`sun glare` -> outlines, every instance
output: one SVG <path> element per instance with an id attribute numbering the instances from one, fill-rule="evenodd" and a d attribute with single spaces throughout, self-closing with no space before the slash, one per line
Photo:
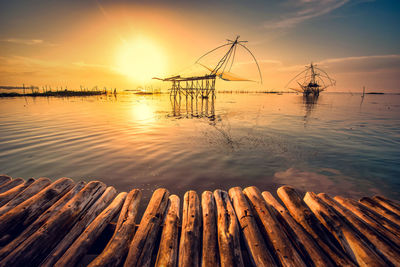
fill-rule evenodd
<path id="1" fill-rule="evenodd" d="M 165 56 L 162 51 L 156 43 L 148 39 L 142 38 L 136 38 L 123 44 L 118 51 L 116 63 L 118 71 L 134 81 L 143 83 L 151 80 L 151 78 L 164 75 L 165 67 L 166 63 Z"/>

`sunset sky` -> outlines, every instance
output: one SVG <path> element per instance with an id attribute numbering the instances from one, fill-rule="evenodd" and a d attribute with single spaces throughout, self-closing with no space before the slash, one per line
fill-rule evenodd
<path id="1" fill-rule="evenodd" d="M 203 54 L 238 35 L 248 41 L 247 46 L 255 55 L 259 61 L 264 81 L 263 85 L 247 82 L 219 82 L 217 89 L 283 90 L 290 78 L 304 69 L 304 65 L 314 62 L 327 71 L 337 82 L 337 86 L 328 91 L 359 92 L 364 84 L 369 91 L 400 92 L 400 2 L 396 0 L 325 0 L 195 1 L 63 1 L 10 1 L 0 0 L 0 85 L 44 85 L 76 87 L 82 85 L 90 87 L 97 85 L 123 89 L 134 89 L 141 84 L 165 88 L 168 84 L 152 81 L 153 76 L 164 77 L 169 75 L 198 73 L 206 70 L 192 64 Z M 257 70 L 250 56 L 242 50 L 231 72 L 257 81 Z M 206 59 L 210 65 L 218 59 L 219 53 Z"/>

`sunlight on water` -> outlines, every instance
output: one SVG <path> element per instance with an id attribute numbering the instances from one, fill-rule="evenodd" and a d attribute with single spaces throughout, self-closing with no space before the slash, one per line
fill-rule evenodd
<path id="1" fill-rule="evenodd" d="M 125 191 L 131 188 L 144 188 L 146 198 L 153 189 L 163 185 L 175 193 L 181 194 L 190 188 L 198 191 L 239 186 L 258 185 L 260 189 L 274 191 L 282 184 L 290 184 L 301 189 L 355 197 L 367 194 L 381 193 L 400 200 L 400 166 L 400 95 L 368 95 L 362 103 L 360 95 L 325 93 L 317 99 L 304 99 L 301 95 L 291 94 L 278 95 L 270 94 L 217 94 L 216 99 L 201 99 L 171 98 L 167 95 L 122 95 L 103 97 L 67 98 L 5 98 L 0 100 L 0 172 L 11 176 L 24 178 L 45 176 L 54 179 L 65 176 L 78 180 L 98 179 Z"/>

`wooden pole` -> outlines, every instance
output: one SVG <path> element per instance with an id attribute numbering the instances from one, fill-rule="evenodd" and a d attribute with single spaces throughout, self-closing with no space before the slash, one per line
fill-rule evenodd
<path id="1" fill-rule="evenodd" d="M 243 234 L 244 240 L 251 260 L 254 266 L 277 266 L 272 256 L 269 252 L 269 250 L 263 239 L 262 235 L 259 230 L 254 216 L 250 206 L 247 201 L 240 187 L 234 187 L 229 190 L 229 195 L 231 199 L 233 205 L 240 225 L 240 229 Z"/>
<path id="2" fill-rule="evenodd" d="M 0 194 L 0 208 L 20 193 L 32 184 L 32 183 L 36 181 L 32 178 L 29 179 L 23 183 L 20 184 L 5 192 Z"/>
<path id="3" fill-rule="evenodd" d="M 58 243 L 63 237 L 65 232 L 67 232 L 73 227 L 76 222 L 98 198 L 105 190 L 106 186 L 102 183 L 97 181 L 88 183 L 80 192 L 67 203 L 52 217 L 46 222 L 32 235 L 21 244 L 12 252 L 0 262 L 0 266 L 1 264 L 12 266 L 35 265 L 39 264 Z"/>
<path id="4" fill-rule="evenodd" d="M 201 267 L 216 267 L 220 266 L 219 261 L 219 256 L 217 236 L 216 213 L 216 207 L 212 192 L 210 191 L 205 191 L 202 195 L 202 200 L 201 204 L 202 208 L 203 228 L 202 253 Z"/>
<path id="5" fill-rule="evenodd" d="M 200 265 L 200 229 L 201 225 L 200 202 L 197 193 L 194 191 L 189 191 L 185 193 L 183 203 L 182 226 L 180 242 L 178 260 L 179 258 L 178 265 L 180 267 L 195 267 Z"/>
<path id="6" fill-rule="evenodd" d="M 141 191 L 137 189 L 132 189 L 129 193 L 126 198 L 117 222 L 115 231 L 112 237 L 100 255 L 95 258 L 89 265 L 90 267 L 105 266 L 117 266 L 121 265 L 127 254 L 129 249 L 129 245 L 133 237 L 136 227 L 135 222 L 141 197 Z"/>
<path id="7" fill-rule="evenodd" d="M 283 230 L 283 228 L 272 211 L 270 206 L 265 202 L 259 190 L 255 187 L 248 187 L 244 189 L 244 193 L 248 199 L 250 204 L 256 215 L 259 221 L 262 226 L 262 230 L 268 239 L 275 251 L 274 251 L 281 264 L 284 266 L 306 266 L 306 265 L 293 245 L 290 241 L 288 236 Z"/>
<path id="8" fill-rule="evenodd" d="M 377 196 L 379 195 L 375 196 L 372 199 L 387 209 L 393 212 L 399 216 L 400 216 L 400 205 L 391 200 L 386 198 L 382 196 Z"/>
<path id="9" fill-rule="evenodd" d="M 394 243 L 400 248 L 400 227 L 388 220 L 382 216 L 367 208 L 367 207 L 356 201 L 338 196 L 335 196 L 334 199 L 340 204 L 351 211 L 357 216 L 372 227 L 382 235 L 385 236 Z"/>
<path id="10" fill-rule="evenodd" d="M 306 264 L 311 265 L 318 267 L 327 266 L 335 266 L 332 261 L 318 245 L 314 239 L 303 229 L 301 225 L 296 222 L 285 208 L 274 198 L 270 192 L 264 191 L 262 195 L 265 201 L 279 212 L 289 227 L 292 231 L 293 243 L 299 243 L 298 247 L 305 251 L 312 262 Z"/>
<path id="11" fill-rule="evenodd" d="M 101 196 L 94 204 L 90 206 L 86 212 L 64 237 L 41 264 L 42 267 L 48 266 L 50 267 L 54 265 L 64 254 L 68 249 L 80 235 L 97 216 L 99 214 L 106 208 L 115 197 L 117 193 L 114 187 L 108 187 Z"/>
<path id="12" fill-rule="evenodd" d="M 297 191 L 293 188 L 288 186 L 283 186 L 277 189 L 277 193 L 279 197 L 283 202 L 288 210 L 290 214 L 293 218 L 298 223 L 311 235 L 318 244 L 327 254 L 334 262 L 337 266 L 355 266 L 355 265 L 346 254 L 345 254 L 340 245 L 332 235 L 321 223 L 315 216 L 313 213 L 304 202 Z"/>
<path id="13" fill-rule="evenodd" d="M 241 251 L 239 226 L 234 209 L 232 205 L 227 192 L 220 190 L 215 190 L 213 195 L 216 203 L 217 211 L 217 225 L 218 241 L 220 257 L 220 262 L 222 267 L 233 266 L 244 266 L 244 264 Z"/>
<path id="14" fill-rule="evenodd" d="M 171 195 L 169 198 L 169 202 L 167 210 L 167 214 L 163 225 L 163 229 L 160 241 L 160 244 L 156 261 L 155 266 L 164 267 L 173 267 L 177 266 L 178 245 L 179 235 L 179 231 L 180 217 L 179 213 L 180 201 L 179 197 L 175 195 Z"/>
<path id="15" fill-rule="evenodd" d="M 71 189 L 74 184 L 72 180 L 68 178 L 61 178 L 32 197 L 23 202 L 0 217 L 0 230 L 1 242 L 3 245 L 11 239 L 13 235 L 22 231 L 47 209 Z"/>
<path id="16" fill-rule="evenodd" d="M 374 200 L 368 197 L 364 197 L 360 199 L 359 202 L 371 209 L 400 226 L 400 216 L 388 209 L 387 209 L 383 206 Z"/>
<path id="17" fill-rule="evenodd" d="M 18 205 L 36 194 L 44 188 L 51 184 L 51 181 L 47 178 L 39 178 L 39 179 L 35 181 L 11 200 L 3 206 L 0 209 L 0 216 L 7 212 Z"/>
<path id="18" fill-rule="evenodd" d="M 118 194 L 118 196 L 95 218 L 85 230 L 74 242 L 68 249 L 60 259 L 56 262 L 54 266 L 66 267 L 71 266 L 76 266 L 80 259 L 87 253 L 91 246 L 97 239 L 101 234 L 107 225 L 117 214 L 121 209 L 127 195 L 126 191 Z M 108 203 L 108 196 L 104 203 Z M 115 195 L 115 189 L 113 188 L 113 195 Z M 109 199 L 112 199 L 111 195 Z"/>
<path id="19" fill-rule="evenodd" d="M 345 218 L 351 225 L 353 227 L 359 231 L 362 235 L 366 237 L 365 241 L 371 245 L 377 253 L 385 258 L 389 261 L 396 266 L 400 266 L 400 250 L 395 248 L 390 242 L 383 237 L 371 227 L 360 219 L 357 216 L 324 193 L 319 194 L 318 197 L 328 205 L 330 206 Z"/>
<path id="20" fill-rule="evenodd" d="M 137 230 L 130 245 L 129 251 L 124 265 L 125 267 L 136 266 L 149 266 L 151 262 L 151 256 L 153 252 L 155 245 L 155 241 L 157 237 L 158 232 L 163 221 L 163 216 L 165 212 L 167 206 L 169 194 L 168 190 L 161 188 L 155 191 L 148 205 Z"/>
<path id="21" fill-rule="evenodd" d="M 5 192 L 25 182 L 22 178 L 15 178 L 17 179 L 13 179 L 3 184 L 0 188 L 0 194 Z"/>
<path id="22" fill-rule="evenodd" d="M 385 262 L 363 241 L 361 236 L 356 232 L 331 208 L 327 205 L 315 194 L 311 192 L 307 192 L 304 198 L 305 203 L 309 206 L 312 211 L 328 230 L 332 233 L 342 246 L 345 251 L 349 255 L 361 266 L 386 266 Z"/>
<path id="23" fill-rule="evenodd" d="M 0 260 L 2 259 L 13 251 L 23 242 L 39 229 L 45 222 L 55 214 L 72 198 L 85 186 L 85 182 L 78 182 L 73 188 L 54 204 L 49 208 L 37 219 L 24 230 L 18 237 L 13 240 L 8 244 L 1 249 L 0 250 Z"/>

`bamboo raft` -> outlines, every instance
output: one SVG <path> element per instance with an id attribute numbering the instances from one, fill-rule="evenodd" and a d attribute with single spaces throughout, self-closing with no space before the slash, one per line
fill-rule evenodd
<path id="1" fill-rule="evenodd" d="M 308 192 L 303 196 L 290 186 L 282 186 L 276 192 L 282 204 L 268 191 L 261 192 L 255 187 L 248 187 L 243 190 L 238 187 L 231 188 L 228 192 L 220 190 L 202 192 L 201 197 L 194 191 L 189 191 L 184 195 L 181 212 L 180 198 L 163 188 L 155 190 L 140 221 L 138 217 L 138 209 L 141 198 L 141 191 L 137 189 L 121 193 L 99 181 L 75 182 L 68 178 L 62 178 L 53 182 L 46 178 L 24 180 L 20 178 L 13 179 L 4 175 L 0 177 L 0 266 L 195 266 L 400 266 L 400 204 L 383 196 L 365 197 L 357 201 L 339 196 L 331 197 L 324 193 L 318 194 Z"/>

